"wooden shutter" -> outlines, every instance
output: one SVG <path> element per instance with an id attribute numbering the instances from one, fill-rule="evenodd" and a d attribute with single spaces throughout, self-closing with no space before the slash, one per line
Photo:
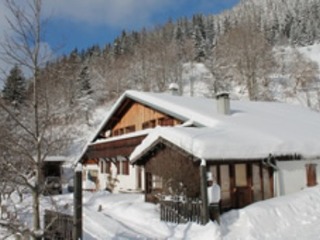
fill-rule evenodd
<path id="1" fill-rule="evenodd" d="M 317 173 L 316 168 L 317 164 L 307 164 L 305 165 L 306 169 L 307 183 L 308 188 L 309 187 L 317 185 Z"/>

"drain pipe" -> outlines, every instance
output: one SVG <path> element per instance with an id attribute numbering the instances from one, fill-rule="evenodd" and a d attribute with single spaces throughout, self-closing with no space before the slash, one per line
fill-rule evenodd
<path id="1" fill-rule="evenodd" d="M 281 172 L 279 167 L 270 160 L 275 159 L 275 163 L 276 161 L 276 159 L 271 155 L 273 154 L 269 154 L 268 158 L 267 159 L 262 161 L 263 164 L 269 167 L 272 167 L 274 171 L 273 186 L 274 184 L 274 192 L 275 196 L 279 196 L 282 195 L 282 183 L 280 181 L 280 176 Z"/>

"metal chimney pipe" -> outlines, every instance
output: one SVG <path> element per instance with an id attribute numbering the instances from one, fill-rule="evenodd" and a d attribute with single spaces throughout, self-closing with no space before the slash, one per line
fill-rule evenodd
<path id="1" fill-rule="evenodd" d="M 217 109 L 217 111 L 219 114 L 228 115 L 230 114 L 230 102 L 229 93 L 225 92 L 224 93 L 220 93 L 216 95 Z"/>

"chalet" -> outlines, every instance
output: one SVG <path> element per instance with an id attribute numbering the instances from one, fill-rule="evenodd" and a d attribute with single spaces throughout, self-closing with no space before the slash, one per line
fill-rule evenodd
<path id="1" fill-rule="evenodd" d="M 320 114 L 301 107 L 281 103 L 267 102 L 229 101 L 228 94 L 221 94 L 215 99 L 186 97 L 169 94 L 127 91 L 116 102 L 82 157 L 84 168 L 84 179 L 89 179 L 94 182 L 97 189 L 111 188 L 113 183 L 115 183 L 114 191 L 132 192 L 137 191 L 145 191 L 147 201 L 154 201 L 158 194 L 183 194 L 190 197 L 199 197 L 200 191 L 199 165 L 201 161 L 206 163 L 207 168 L 216 178 L 222 189 L 222 207 L 226 209 L 243 207 L 253 202 L 297 191 L 304 187 L 316 185 L 319 180 L 320 146 Z M 115 176 L 118 182 L 111 182 Z"/>

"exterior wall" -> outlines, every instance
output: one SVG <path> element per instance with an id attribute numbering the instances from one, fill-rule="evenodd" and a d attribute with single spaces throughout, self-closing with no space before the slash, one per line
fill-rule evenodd
<path id="1" fill-rule="evenodd" d="M 307 178 L 306 169 L 305 165 L 308 164 L 313 163 L 317 164 L 317 182 L 320 183 L 320 160 L 299 160 L 295 161 L 278 161 L 277 164 L 279 171 L 275 174 L 278 174 L 278 180 L 277 184 L 278 188 L 278 194 L 281 195 L 285 195 L 299 191 L 302 189 L 307 187 Z"/>
<path id="2" fill-rule="evenodd" d="M 175 120 L 161 113 L 138 103 L 134 103 L 119 121 L 112 129 L 112 135 L 119 135 L 130 132 L 142 130 L 142 129 L 154 127 L 158 125 L 175 125 L 181 122 L 177 121 L 179 120 Z M 172 124 L 163 120 L 172 119 Z"/>
<path id="3" fill-rule="evenodd" d="M 144 137 L 142 137 L 135 139 L 124 139 L 112 142 L 98 144 L 90 147 L 86 155 L 93 159 L 86 160 L 84 164 L 91 164 L 90 168 L 98 169 L 98 176 L 96 182 L 96 186 L 97 190 L 103 190 L 109 188 L 110 184 L 108 184 L 111 178 L 118 179 L 112 192 L 120 192 L 141 191 L 145 189 L 144 170 L 138 170 L 138 166 L 134 167 L 129 164 L 129 174 L 123 174 L 121 170 L 119 174 L 114 163 L 111 163 L 110 171 L 104 171 L 103 159 L 117 159 L 121 156 L 119 160 L 128 158 L 132 150 L 141 142 Z M 173 126 L 182 123 L 180 121 L 143 105 L 139 103 L 133 103 L 126 111 L 123 116 L 113 116 L 113 119 L 119 119 L 115 126 L 111 129 L 111 133 L 110 137 L 116 136 L 149 128 L 153 128 L 157 126 Z M 86 171 L 84 167 L 83 179 L 86 179 L 89 170 L 88 166 Z M 112 177 L 110 174 L 111 171 Z"/>
<path id="4" fill-rule="evenodd" d="M 142 185 L 139 189 L 138 185 L 137 176 L 137 167 L 133 166 L 130 165 L 130 174 L 128 175 L 118 175 L 117 178 L 119 181 L 117 184 L 114 192 L 124 192 L 128 193 L 133 192 L 139 192 L 143 191 L 144 187 L 144 185 Z M 141 180 L 143 183 L 143 178 Z M 142 176 L 144 175 L 142 172 Z"/>
<path id="5" fill-rule="evenodd" d="M 109 183 L 110 179 L 110 178 L 115 179 L 116 179 L 115 186 L 112 190 L 114 193 L 123 192 L 133 192 L 142 191 L 144 188 L 144 184 L 141 184 L 141 186 L 138 186 L 139 181 L 137 180 L 139 171 L 138 170 L 139 166 L 135 166 L 129 165 L 129 175 L 123 174 L 122 170 L 123 166 L 122 164 L 119 164 L 120 169 L 120 173 L 116 173 L 118 172 L 116 165 L 113 163 L 111 163 L 110 171 L 109 173 L 101 172 L 101 168 L 102 160 L 100 160 L 99 165 L 90 165 L 90 167 L 87 166 L 85 169 L 90 170 L 88 169 L 93 169 L 98 170 L 98 180 L 96 184 L 97 185 L 97 189 L 95 190 L 104 190 L 110 187 Z M 142 173 L 141 171 L 141 178 L 140 183 L 144 183 L 143 171 Z"/>

